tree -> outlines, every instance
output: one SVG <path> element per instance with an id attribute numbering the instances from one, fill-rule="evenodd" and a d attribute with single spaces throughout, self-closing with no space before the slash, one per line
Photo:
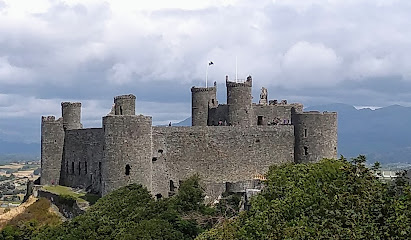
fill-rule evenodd
<path id="1" fill-rule="evenodd" d="M 267 175 L 266 188 L 252 200 L 252 209 L 248 212 L 242 214 L 234 220 L 225 223 L 199 236 L 197 240 L 216 239 L 411 239 L 411 196 L 409 183 L 400 176 L 394 183 L 383 183 L 374 176 L 373 172 L 365 167 L 365 157 L 361 155 L 350 162 L 343 158 L 339 160 L 324 159 L 318 163 L 310 164 L 291 164 L 280 166 L 272 166 Z"/>

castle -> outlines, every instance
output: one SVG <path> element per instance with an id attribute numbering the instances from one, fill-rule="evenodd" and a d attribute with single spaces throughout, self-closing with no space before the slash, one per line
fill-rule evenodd
<path id="1" fill-rule="evenodd" d="M 62 117 L 57 119 L 53 116 L 42 117 L 41 132 L 41 185 L 57 184 L 81 188 L 103 195 L 128 184 L 137 183 L 147 187 L 157 198 L 171 196 L 178 188 L 180 181 L 198 173 L 206 187 L 206 195 L 214 199 L 226 190 L 227 182 L 240 182 L 249 180 L 266 173 L 271 164 L 314 162 L 324 158 L 337 158 L 337 114 L 333 112 L 303 112 L 303 105 L 296 103 L 290 104 L 285 101 L 267 100 L 267 89 L 262 88 L 259 103 L 252 103 L 252 80 L 250 76 L 245 80 L 230 81 L 227 75 L 226 79 L 227 97 L 227 104 L 218 104 L 216 97 L 217 88 L 215 82 L 213 87 L 192 87 L 192 127 L 152 126 L 152 116 L 135 115 L 135 96 L 130 94 L 115 97 L 113 107 L 110 113 L 102 118 L 102 128 L 82 128 L 81 120 L 81 103 L 62 102 Z"/>

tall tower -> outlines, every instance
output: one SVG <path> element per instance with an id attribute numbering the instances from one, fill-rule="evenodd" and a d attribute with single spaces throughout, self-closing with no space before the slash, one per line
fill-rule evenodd
<path id="1" fill-rule="evenodd" d="M 322 113 L 315 111 L 310 112 L 298 113 L 292 113 L 292 124 L 294 125 L 295 145 L 295 162 L 298 163 L 317 162 L 323 158 L 337 158 L 337 112 L 326 112 Z"/>
<path id="2" fill-rule="evenodd" d="M 203 88 L 201 87 L 191 87 L 192 97 L 192 126 L 207 126 L 208 120 L 209 108 L 216 107 L 218 104 L 216 97 L 216 84 L 214 84 L 214 87 Z"/>
<path id="3" fill-rule="evenodd" d="M 135 115 L 135 107 L 136 97 L 132 94 L 129 94 L 127 95 L 116 96 L 114 99 L 115 109 L 115 115 Z"/>
<path id="4" fill-rule="evenodd" d="M 249 126 L 254 125 L 253 117 L 252 104 L 252 97 L 251 93 L 252 87 L 252 77 L 248 76 L 246 81 L 240 83 L 236 82 L 229 81 L 227 75 L 226 79 L 227 95 L 228 114 L 229 124 L 232 125 Z"/>
<path id="5" fill-rule="evenodd" d="M 125 114 L 131 112 L 135 105 L 129 101 L 125 101 L 129 104 L 119 106 L 127 106 L 123 109 L 123 115 L 110 115 L 103 117 L 104 144 L 103 151 L 103 160 L 101 164 L 102 180 L 102 196 L 120 187 L 133 183 L 143 184 L 151 192 L 152 184 L 152 118 L 149 116 Z"/>
<path id="6" fill-rule="evenodd" d="M 57 121 L 54 116 L 43 116 L 41 124 L 41 172 L 40 185 L 55 185 L 59 184 L 60 177 L 60 173 L 62 161 L 64 138 L 63 119 L 59 118 Z"/>
<path id="7" fill-rule="evenodd" d="M 79 102 L 63 102 L 62 101 L 61 106 L 63 121 L 63 126 L 64 130 L 80 129 L 82 128 L 81 119 L 81 103 Z"/>

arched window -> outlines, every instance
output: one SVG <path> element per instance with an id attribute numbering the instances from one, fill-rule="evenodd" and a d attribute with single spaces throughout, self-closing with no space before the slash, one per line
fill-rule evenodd
<path id="1" fill-rule="evenodd" d="M 127 164 L 125 168 L 125 175 L 130 175 L 130 170 L 131 168 L 129 164 Z"/>

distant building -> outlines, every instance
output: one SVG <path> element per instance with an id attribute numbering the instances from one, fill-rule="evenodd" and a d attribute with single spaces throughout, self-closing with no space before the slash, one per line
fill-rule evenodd
<path id="1" fill-rule="evenodd" d="M 266 88 L 262 89 L 259 102 L 253 104 L 251 95 L 252 77 L 242 81 L 231 81 L 226 77 L 227 104 L 218 104 L 216 96 L 217 87 L 191 87 L 192 99 L 192 127 L 162 127 L 152 126 L 152 116 L 135 115 L 135 95 L 115 96 L 112 111 L 102 118 L 102 127 L 83 129 L 81 122 L 81 103 L 62 102 L 62 117 L 57 119 L 53 116 L 42 117 L 41 134 L 41 184 L 53 185 L 57 184 L 82 188 L 104 195 L 120 187 L 133 183 L 144 184 L 156 197 L 166 197 L 173 194 L 178 189 L 180 181 L 198 173 L 205 184 L 207 196 L 211 199 L 215 199 L 226 190 L 226 182 L 238 182 L 251 180 L 256 176 L 261 176 L 266 173 L 269 167 L 274 164 L 316 162 L 323 158 L 337 158 L 337 114 L 333 112 L 303 112 L 303 105 L 298 103 L 289 103 L 285 100 L 268 100 Z"/>

